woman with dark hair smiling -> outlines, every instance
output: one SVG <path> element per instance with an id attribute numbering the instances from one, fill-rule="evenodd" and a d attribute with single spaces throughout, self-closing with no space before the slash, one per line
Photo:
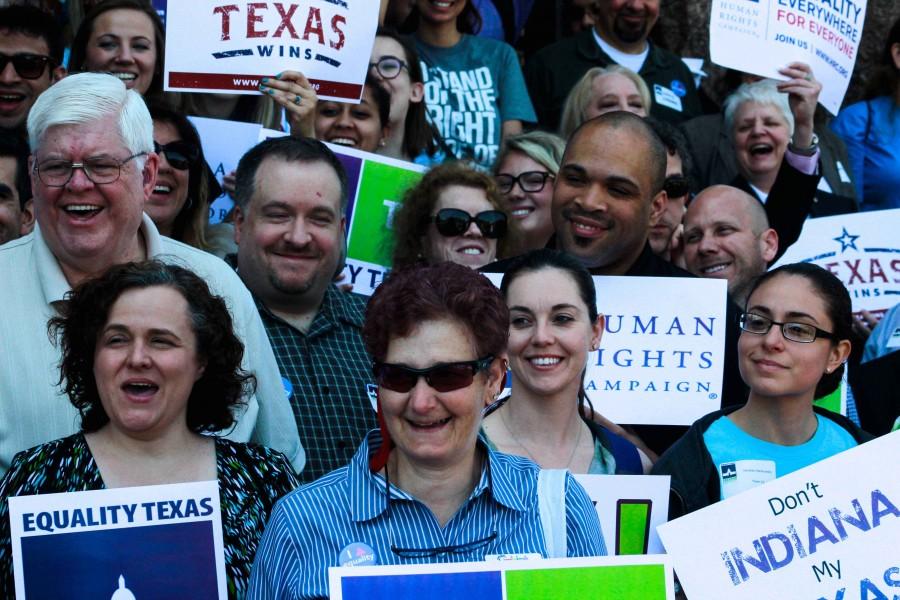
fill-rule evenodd
<path id="1" fill-rule="evenodd" d="M 408 190 L 393 220 L 394 243 L 392 264 L 395 269 L 420 262 L 431 263 L 450 261 L 477 269 L 505 256 L 510 244 L 507 215 L 497 186 L 491 177 L 461 162 L 450 162 L 432 168 L 415 186 Z"/>
<path id="2" fill-rule="evenodd" d="M 72 72 L 84 71 L 107 72 L 121 79 L 129 89 L 133 89 L 144 96 L 161 94 L 163 86 L 165 36 L 164 27 L 154 8 L 145 0 L 106 0 L 94 6 L 81 23 L 72 43 L 69 65 Z"/>
<path id="3" fill-rule="evenodd" d="M 832 393 L 839 386 L 851 347 L 853 317 L 849 293 L 840 280 L 828 271 L 810 262 L 782 266 L 761 276 L 751 290 L 740 323 L 742 331 L 738 344 L 740 372 L 750 391 L 746 404 L 715 412 L 703 417 L 655 463 L 652 474 L 671 474 L 670 518 L 676 518 L 775 478 L 781 477 L 866 441 L 872 437 L 843 416 L 813 406 L 813 399 Z M 725 477 L 724 465 L 729 465 L 729 477 Z"/>
<path id="4" fill-rule="evenodd" d="M 161 234 L 201 249 L 212 252 L 212 245 L 207 237 L 210 199 L 220 196 L 221 190 L 205 161 L 199 136 L 191 122 L 182 114 L 164 104 L 151 102 L 147 105 L 153 120 L 155 150 L 161 160 L 154 190 L 143 209 L 154 222 Z"/>
<path id="5" fill-rule="evenodd" d="M 204 281 L 185 268 L 152 261 L 117 265 L 98 278 L 88 280 L 68 295 L 59 316 L 50 319 L 50 330 L 62 348 L 61 381 L 70 400 L 81 414 L 81 432 L 17 454 L 0 487 L 0 597 L 12 598 L 14 591 L 6 497 L 212 480 L 218 480 L 222 512 L 226 570 L 230 598 L 243 597 L 259 537 L 275 501 L 298 485 L 295 473 L 284 455 L 267 448 L 231 442 L 215 435 L 233 426 L 234 414 L 255 384 L 254 376 L 240 369 L 244 348 L 232 330 L 232 321 L 224 300 L 212 294 Z"/>
<path id="6" fill-rule="evenodd" d="M 371 296 L 362 333 L 368 350 L 374 360 L 373 371 L 377 384 L 379 430 L 370 432 L 350 464 L 287 496 L 274 511 L 256 556 L 248 598 L 262 600 L 277 598 L 309 599 L 329 597 L 328 568 L 345 564 L 411 564 L 484 560 L 487 555 L 537 553 L 544 557 L 589 556 L 606 554 L 596 513 L 585 492 L 567 472 L 554 472 L 556 486 L 538 482 L 547 480 L 536 465 L 524 459 L 492 452 L 478 436 L 484 410 L 497 399 L 506 374 L 507 308 L 497 288 L 484 276 L 457 264 L 443 263 L 393 271 Z M 539 510 L 538 495 L 547 492 L 560 501 L 555 510 Z"/>

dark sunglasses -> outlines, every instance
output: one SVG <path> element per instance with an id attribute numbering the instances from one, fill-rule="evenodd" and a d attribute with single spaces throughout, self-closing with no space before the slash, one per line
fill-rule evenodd
<path id="1" fill-rule="evenodd" d="M 504 212 L 496 210 L 483 211 L 473 216 L 461 209 L 446 208 L 439 210 L 437 214 L 428 220 L 434 222 L 437 230 L 444 237 L 454 237 L 462 235 L 468 230 L 470 224 L 474 222 L 483 235 L 487 238 L 494 239 L 502 238 L 507 232 L 507 218 Z"/>
<path id="2" fill-rule="evenodd" d="M 376 62 L 373 63 L 369 63 L 369 68 L 374 67 L 376 71 L 383 79 L 388 80 L 396 78 L 399 75 L 403 68 L 408 68 L 406 62 L 394 56 L 384 56 Z"/>
<path id="3" fill-rule="evenodd" d="M 154 141 L 154 152 L 158 154 L 164 154 L 169 164 L 174 168 L 180 170 L 187 170 L 199 158 L 199 150 L 193 143 L 182 141 L 175 141 L 168 144 L 162 145 Z"/>
<path id="4" fill-rule="evenodd" d="M 425 369 L 417 369 L 397 364 L 393 364 L 375 361 L 373 365 L 373 373 L 378 385 L 387 389 L 401 393 L 409 392 L 416 384 L 420 376 L 424 378 L 430 387 L 439 392 L 448 392 L 467 387 L 472 384 L 475 374 L 488 368 L 495 358 L 490 355 L 476 360 L 437 364 Z"/>
<path id="5" fill-rule="evenodd" d="M 515 184 L 518 183 L 523 192 L 540 192 L 545 186 L 548 179 L 554 178 L 554 175 L 545 171 L 529 171 L 520 173 L 518 176 L 502 173 L 495 176 L 495 180 L 499 190 L 502 194 L 507 194 L 511 192 Z"/>
<path id="6" fill-rule="evenodd" d="M 51 58 L 47 56 L 27 53 L 19 53 L 11 55 L 0 53 L 0 73 L 4 70 L 9 62 L 12 62 L 14 69 L 22 79 L 38 79 L 43 75 L 46 65 L 52 62 Z"/>
<path id="7" fill-rule="evenodd" d="M 669 198 L 672 199 L 679 198 L 687 195 L 690 191 L 690 182 L 686 177 L 679 175 L 671 175 L 673 176 L 666 177 L 663 188 Z"/>

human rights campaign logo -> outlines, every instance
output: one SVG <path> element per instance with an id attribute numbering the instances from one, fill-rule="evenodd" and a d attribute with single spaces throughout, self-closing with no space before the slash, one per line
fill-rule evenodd
<path id="1" fill-rule="evenodd" d="M 213 527 L 210 521 L 193 522 L 31 536 L 22 538 L 22 560 L 26 599 L 51 598 L 106 600 L 112 598 L 134 598 L 140 600 L 216 600 L 218 593 Z"/>
<path id="2" fill-rule="evenodd" d="M 720 466 L 721 474 L 723 481 L 733 479 L 737 477 L 736 463 L 725 463 Z"/>

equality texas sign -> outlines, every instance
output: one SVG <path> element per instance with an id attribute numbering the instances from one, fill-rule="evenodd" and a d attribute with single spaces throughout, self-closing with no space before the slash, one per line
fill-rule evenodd
<path id="1" fill-rule="evenodd" d="M 303 72 L 322 98 L 357 102 L 361 96 L 377 25 L 379 3 L 374 0 L 288 0 L 281 2 L 237 0 L 168 0 L 166 23 L 165 89 L 171 91 L 257 93 L 261 77 L 270 77 L 288 69 Z"/>
<path id="2" fill-rule="evenodd" d="M 855 311 L 865 310 L 882 314 L 900 301 L 900 209 L 880 211 L 873 211 L 806 220 L 799 240 L 790 247 L 779 261 L 778 265 L 796 262 L 812 262 L 834 273 L 844 284 L 850 293 Z"/>
<path id="3" fill-rule="evenodd" d="M 658 531 L 688 598 L 721 598 L 731 600 L 785 599 L 810 600 L 893 600 L 900 597 L 900 481 L 896 474 L 896 460 L 900 453 L 900 432 L 892 433 L 658 527 Z"/>

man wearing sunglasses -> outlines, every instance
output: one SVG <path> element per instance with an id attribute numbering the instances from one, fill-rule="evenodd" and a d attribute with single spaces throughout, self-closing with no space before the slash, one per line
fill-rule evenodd
<path id="1" fill-rule="evenodd" d="M 29 111 L 39 95 L 65 75 L 65 68 L 61 66 L 63 47 L 61 30 L 52 16 L 28 5 L 0 8 L 0 129 L 22 130 Z"/>
<path id="2" fill-rule="evenodd" d="M 690 184 L 685 174 L 691 172 L 691 160 L 686 138 L 674 125 L 648 116 L 646 121 L 660 138 L 666 148 L 666 176 L 663 188 L 666 193 L 665 207 L 656 223 L 652 225 L 649 234 L 649 243 L 654 253 L 663 259 L 674 262 L 673 251 L 679 249 L 681 226 L 690 190 Z"/>
<path id="3" fill-rule="evenodd" d="M 332 283 L 336 273 L 343 269 L 347 183 L 344 168 L 332 152 L 322 143 L 310 138 L 281 137 L 265 141 L 248 151 L 239 162 L 236 177 L 235 240 L 239 246 L 235 264 L 238 274 L 252 292 L 274 350 L 307 457 L 307 465 L 300 477 L 309 482 L 347 463 L 367 432 L 377 424 L 369 394 L 372 387 L 371 360 L 360 337 L 367 298 L 340 290 Z"/>

